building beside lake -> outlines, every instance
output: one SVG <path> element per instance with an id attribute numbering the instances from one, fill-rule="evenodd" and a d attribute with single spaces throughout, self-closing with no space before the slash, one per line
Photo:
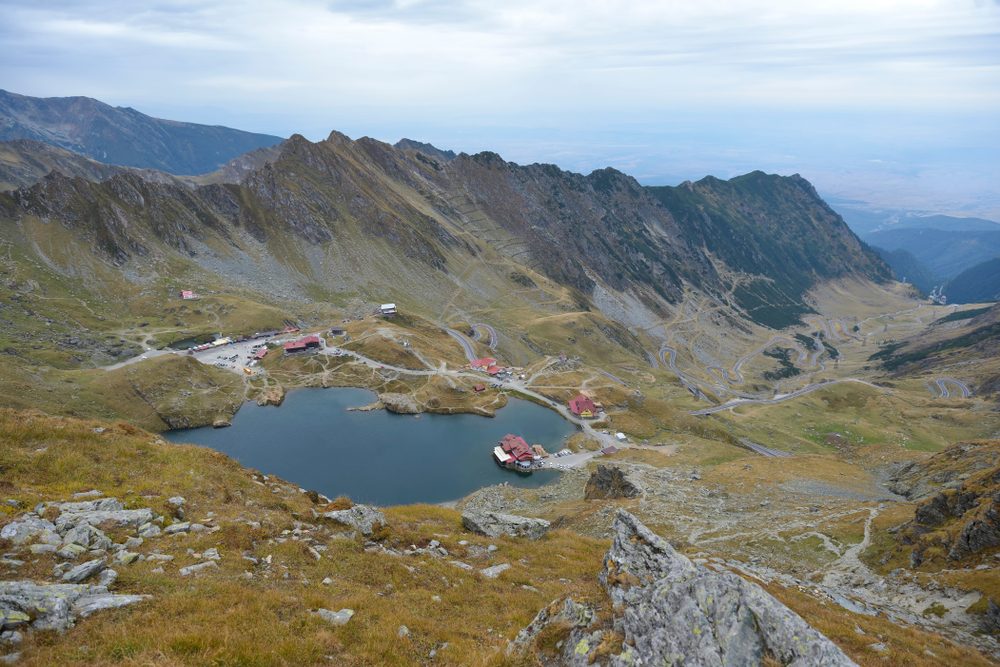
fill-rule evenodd
<path id="1" fill-rule="evenodd" d="M 568 406 L 571 412 L 575 415 L 582 418 L 592 418 L 596 416 L 598 412 L 598 408 L 591 398 L 583 394 L 579 394 L 568 402 Z"/>
<path id="2" fill-rule="evenodd" d="M 294 341 L 286 342 L 283 347 L 285 353 L 294 353 L 317 348 L 321 345 L 319 337 L 315 335 L 310 335 Z"/>
<path id="3" fill-rule="evenodd" d="M 507 434 L 500 441 L 498 445 L 494 448 L 493 455 L 497 463 L 503 467 L 520 470 L 530 470 L 535 460 L 540 458 L 522 437 L 512 434 Z"/>

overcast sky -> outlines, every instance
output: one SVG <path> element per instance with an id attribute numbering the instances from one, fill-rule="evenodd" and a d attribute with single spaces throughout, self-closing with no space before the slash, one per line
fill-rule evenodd
<path id="1" fill-rule="evenodd" d="M 906 208 L 1000 215 L 1000 4 L 995 0 L 669 0 L 622 2 L 590 0 L 297 0 L 269 1 L 0 0 L 0 88 L 37 96 L 85 95 L 161 117 L 232 126 L 286 136 L 296 131 L 316 141 L 332 130 L 391 141 L 406 136 L 469 152 L 490 149 L 518 162 L 544 161 L 582 172 L 611 164 L 646 183 L 673 183 L 710 173 L 726 177 L 757 168 L 782 173 L 801 172 L 827 194 Z"/>

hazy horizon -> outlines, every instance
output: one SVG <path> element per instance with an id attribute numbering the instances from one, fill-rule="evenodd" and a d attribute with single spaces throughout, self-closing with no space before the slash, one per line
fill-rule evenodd
<path id="1" fill-rule="evenodd" d="M 33 96 L 87 96 L 162 118 L 221 125 L 285 136 L 298 132 L 315 141 L 333 130 L 393 142 L 405 136 L 461 152 L 492 150 L 518 163 L 549 162 L 577 172 L 612 165 L 648 184 L 670 184 L 711 174 L 725 178 L 756 169 L 784 174 L 801 173 L 826 195 L 891 208 L 1000 218 L 1000 4 L 973 0 L 910 2 L 819 2 L 804 8 L 792 2 L 636 3 L 617 8 L 598 2 L 505 3 L 396 1 L 196 3 L 180 0 L 140 8 L 120 0 L 99 0 L 84 7 L 58 1 L 40 9 L 25 0 L 13 0 L 0 9 L 0 39 L 6 54 L 0 87 Z"/>

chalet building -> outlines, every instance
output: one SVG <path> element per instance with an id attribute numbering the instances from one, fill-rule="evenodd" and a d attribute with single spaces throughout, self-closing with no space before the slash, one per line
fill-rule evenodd
<path id="1" fill-rule="evenodd" d="M 540 458 L 525 441 L 522 437 L 507 433 L 500 441 L 498 446 L 494 448 L 494 458 L 499 465 L 507 468 L 525 470 L 529 470 L 536 458 Z"/>
<path id="2" fill-rule="evenodd" d="M 380 305 L 379 310 L 381 315 L 386 316 L 393 316 L 397 314 L 397 307 L 395 303 L 386 303 Z"/>
<path id="3" fill-rule="evenodd" d="M 571 412 L 575 415 L 582 418 L 594 418 L 597 414 L 598 410 L 596 405 L 592 399 L 582 394 L 579 394 L 568 402 L 568 406 Z"/>
<path id="4" fill-rule="evenodd" d="M 199 298 L 195 292 L 191 290 L 180 290 L 180 298 L 183 300 L 194 300 Z"/>
<path id="5" fill-rule="evenodd" d="M 470 362 L 470 367 L 474 370 L 478 370 L 485 371 L 489 368 L 496 365 L 496 359 L 487 357 L 487 358 L 476 359 Z"/>
<path id="6" fill-rule="evenodd" d="M 295 341 L 291 341 L 284 344 L 283 348 L 285 353 L 294 353 L 312 349 L 319 348 L 321 343 L 319 337 L 315 335 L 310 335 Z"/>
<path id="7" fill-rule="evenodd" d="M 258 361 L 263 359 L 268 353 L 268 347 L 263 347 L 254 352 L 253 358 Z"/>

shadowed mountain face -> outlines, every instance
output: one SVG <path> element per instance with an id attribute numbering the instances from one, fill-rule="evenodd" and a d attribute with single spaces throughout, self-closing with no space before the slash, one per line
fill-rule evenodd
<path id="1" fill-rule="evenodd" d="M 674 187 L 652 187 L 647 190 L 673 214 L 684 229 L 687 240 L 696 247 L 704 248 L 734 271 L 745 275 L 731 284 L 734 300 L 756 321 L 777 328 L 791 324 L 808 309 L 803 300 L 806 292 L 819 281 L 854 274 L 884 281 L 892 276 L 887 266 L 852 233 L 842 218 L 823 201 L 809 182 L 797 175 L 782 177 L 756 171 L 727 181 L 711 177 Z"/>
<path id="2" fill-rule="evenodd" d="M 976 303 L 1000 301 L 1000 256 L 978 264 L 964 271 L 953 279 L 945 286 L 944 292 L 951 303 Z"/>
<path id="3" fill-rule="evenodd" d="M 570 289 L 584 309 L 598 304 L 595 294 L 614 295 L 660 315 L 690 291 L 706 294 L 762 324 L 778 328 L 792 323 L 807 309 L 804 293 L 821 280 L 849 276 L 883 281 L 890 270 L 847 229 L 804 179 L 755 173 L 726 182 L 711 178 L 674 188 L 644 188 L 627 175 L 608 168 L 583 176 L 548 165 L 518 166 L 488 152 L 445 159 L 412 143 L 401 149 L 367 138 L 354 141 L 335 132 L 325 141 L 312 143 L 297 135 L 222 178 L 204 177 L 200 182 L 151 179 L 136 171 L 120 172 L 101 182 L 53 174 L 31 187 L 0 197 L 0 216 L 10 221 L 35 220 L 68 228 L 88 249 L 132 275 L 149 274 L 166 260 L 179 257 L 208 271 L 302 299 L 317 289 L 338 292 L 370 291 L 371 286 L 411 285 L 409 298 L 428 307 L 473 279 L 483 282 L 481 298 L 494 299 L 523 286 L 509 277 L 522 270 Z"/>
<path id="4" fill-rule="evenodd" d="M 945 280 L 953 278 L 963 271 L 992 258 L 1000 256 L 1000 230 L 956 231 L 926 228 L 927 229 L 895 229 L 877 232 L 864 236 L 866 242 L 889 251 L 905 250 L 927 267 L 934 275 Z"/>
<path id="5" fill-rule="evenodd" d="M 161 170 L 169 173 L 186 175 L 206 173 L 217 169 L 232 159 L 247 152 L 279 143 L 282 138 L 221 127 L 171 121 L 153 118 L 130 108 L 113 107 L 94 99 L 83 97 L 51 98 L 34 98 L 0 90 L 0 142 L 21 139 L 35 140 L 76 152 L 103 163 Z"/>

